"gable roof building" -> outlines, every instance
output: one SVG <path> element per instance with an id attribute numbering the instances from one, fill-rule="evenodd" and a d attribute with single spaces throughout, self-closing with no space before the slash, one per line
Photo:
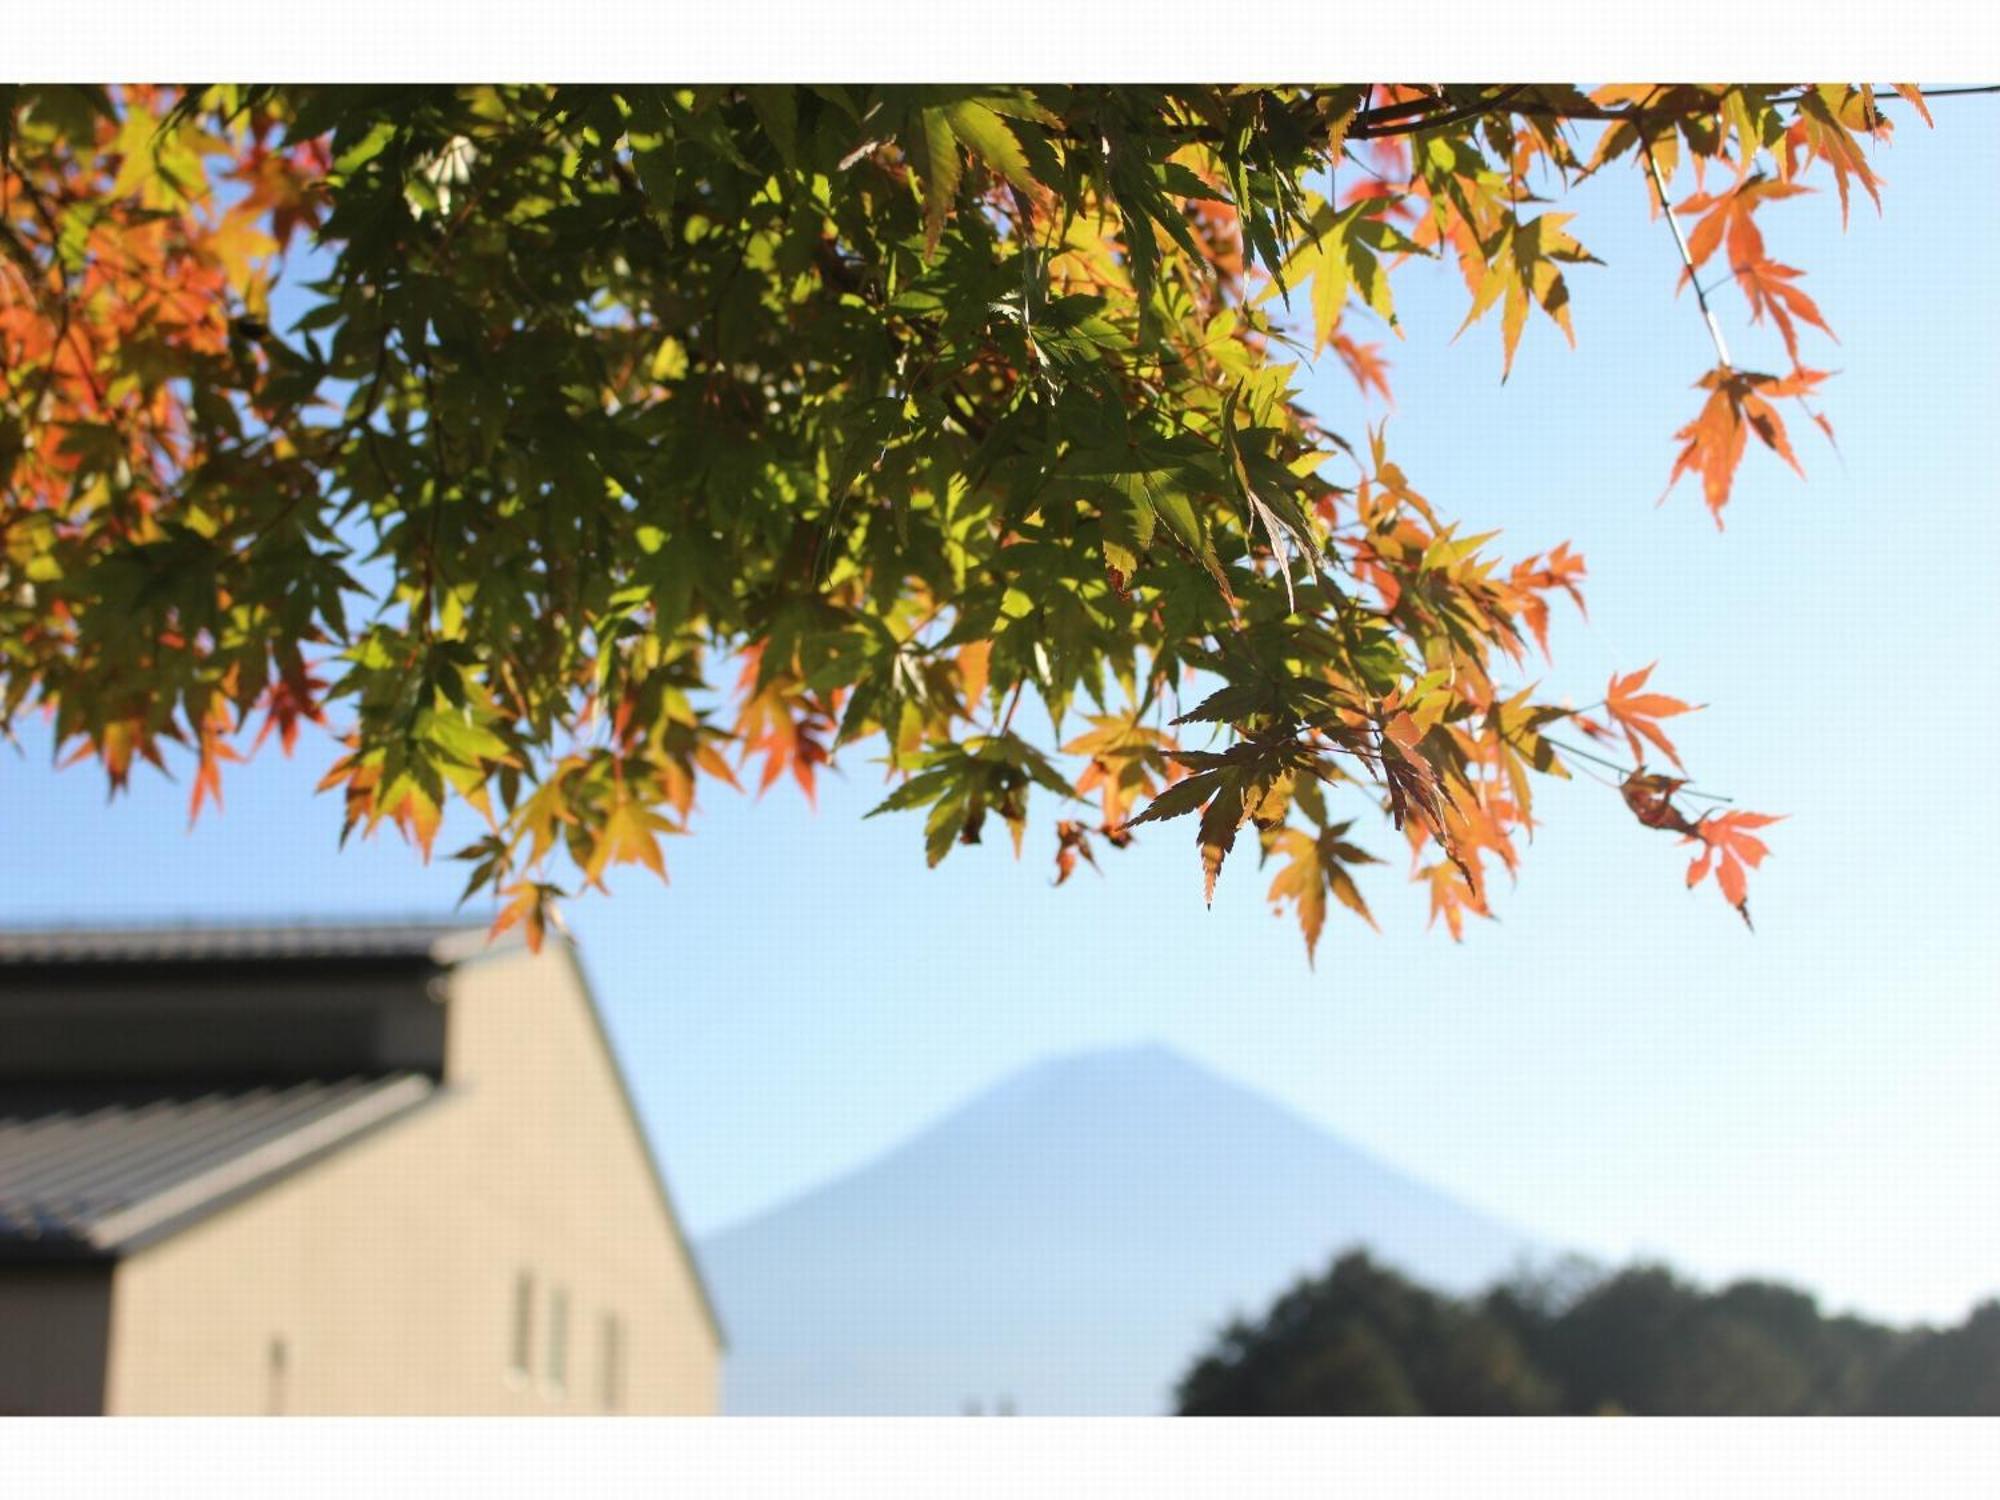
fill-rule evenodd
<path id="1" fill-rule="evenodd" d="M 571 948 L 553 935 L 540 954 L 453 924 L 0 932 L 0 1413 L 357 1413 L 710 1412 L 716 1408 L 722 1333 Z"/>

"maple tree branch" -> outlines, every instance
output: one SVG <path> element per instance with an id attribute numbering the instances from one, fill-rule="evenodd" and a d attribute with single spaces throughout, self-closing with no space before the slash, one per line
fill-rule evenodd
<path id="1" fill-rule="evenodd" d="M 343 446 L 351 435 L 360 433 L 379 472 L 393 490 L 397 482 L 380 453 L 373 421 L 380 402 L 385 378 L 391 330 L 385 322 L 379 331 L 374 367 L 360 413 L 342 424 L 334 433 L 333 441 L 336 447 Z"/>
<path id="2" fill-rule="evenodd" d="M 1920 90 L 1920 96 L 1927 100 L 1933 98 L 1975 95 L 1987 95 L 2000 93 L 2000 83 L 1991 85 L 1965 86 Z"/>
<path id="3" fill-rule="evenodd" d="M 78 371 L 92 396 L 97 412 L 114 431 L 119 430 L 118 413 L 110 409 L 90 355 L 78 335 L 74 323 L 75 302 L 71 290 L 71 276 L 61 267 L 61 230 L 46 200 L 24 172 L 21 181 L 23 195 L 44 227 L 52 259 L 50 271 L 57 282 L 55 328 L 34 400 L 28 411 L 29 420 L 42 421 L 47 415 L 59 373 L 60 351 L 65 344 L 74 355 Z M 43 302 L 42 290 L 24 273 L 22 279 L 37 302 Z"/>
<path id="4" fill-rule="evenodd" d="M 1532 86 L 1528 84 L 1508 85 L 1498 94 L 1490 98 L 1465 103 L 1436 114 L 1425 114 L 1406 123 L 1383 123 L 1378 126 L 1373 122 L 1389 120 L 1392 113 L 1398 117 L 1413 113 L 1412 105 L 1428 111 L 1444 100 L 1429 99 L 1363 112 L 1347 132 L 1348 139 L 1378 139 L 1417 133 L 1461 122 L 1498 109 Z M 1365 125 L 1359 123 L 1366 118 L 1371 122 Z"/>
<path id="5" fill-rule="evenodd" d="M 1605 105 L 1575 98 L 1556 103 L 1523 95 L 1539 86 L 1534 84 L 1502 85 L 1500 93 L 1481 99 L 1455 102 L 1441 91 L 1418 98 L 1356 111 L 1344 136 L 1348 140 L 1385 139 L 1412 135 L 1497 112 L 1562 121 L 1591 121 L 1627 125 L 1644 139 L 1652 128 L 1681 120 L 1715 116 L 1721 99 L 1700 97 L 1676 104 Z M 1326 123 L 1318 111 L 1321 94 L 1293 100 L 1279 107 L 1298 129 L 1312 135 Z M 1168 126 L 1166 131 L 1178 141 L 1220 146 L 1229 132 L 1196 119 Z M 2000 93 L 2000 84 L 1921 90 L 1919 98 Z M 1769 105 L 1796 104 L 1812 91 L 1804 90 L 1769 97 Z M 1072 129 L 1054 131 L 1060 139 L 1087 146 L 1095 145 L 1095 136 L 1080 136 Z M 1877 116 L 1886 99 L 1876 99 Z"/>
<path id="6" fill-rule="evenodd" d="M 1369 84 L 1364 94 L 1364 107 L 1356 111 L 1356 121 L 1376 122 L 1401 118 L 1431 110 L 1447 100 L 1442 94 L 1427 94 L 1419 98 L 1380 106 L 1366 106 L 1366 100 L 1371 98 L 1379 84 Z"/>
<path id="7" fill-rule="evenodd" d="M 1514 85 L 1494 98 L 1453 108 L 1433 117 L 1409 120 L 1410 115 L 1420 115 L 1449 100 L 1436 96 L 1358 112 L 1346 135 L 1351 139 L 1372 139 L 1403 135 L 1462 121 L 1508 104 L 1507 112 L 1561 120 L 1584 120 L 1631 124 L 1636 129 L 1648 123 L 1711 112 L 1705 103 L 1687 111 L 1653 106 L 1625 107 L 1571 102 L 1558 105 L 1535 99 L 1512 102 L 1519 94 L 1535 85 Z M 2000 84 L 1921 90 L 1923 99 L 2000 93 Z M 1770 104 L 1790 104 L 1806 96 L 1803 92 L 1772 97 Z"/>
<path id="8" fill-rule="evenodd" d="M 1649 137 L 1644 144 L 1645 161 L 1662 210 L 1685 268 L 1687 279 L 1693 287 L 1698 305 L 1715 347 L 1720 365 L 1725 371 L 1733 367 L 1722 331 L 1696 273 L 1696 267 L 1669 200 L 1664 180 L 1658 166 L 1652 143 Z"/>

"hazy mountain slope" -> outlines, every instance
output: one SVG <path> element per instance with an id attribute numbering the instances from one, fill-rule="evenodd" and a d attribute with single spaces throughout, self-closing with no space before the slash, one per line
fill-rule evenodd
<path id="1" fill-rule="evenodd" d="M 1173 1382 L 1208 1335 L 1234 1311 L 1256 1309 L 1286 1282 L 1357 1241 L 1429 1282 L 1464 1287 L 1503 1272 L 1533 1247 L 1525 1237 L 1368 1158 L 1282 1108 L 1159 1047 L 1058 1058 L 1010 1078 L 879 1160 L 706 1241 L 701 1254 L 727 1328 L 726 1409 L 746 1413 L 943 1413 L 1009 1396 L 1024 1413 L 1149 1412 L 1165 1409 Z"/>

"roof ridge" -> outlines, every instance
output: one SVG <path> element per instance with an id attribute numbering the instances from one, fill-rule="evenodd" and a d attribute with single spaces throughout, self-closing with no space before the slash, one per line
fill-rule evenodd
<path id="1" fill-rule="evenodd" d="M 490 948 L 497 950 L 515 945 L 505 936 L 489 944 L 483 919 L 455 918 L 336 920 L 110 925 L 0 926 L 0 965 L 54 965 L 92 963 L 367 958 L 401 958 L 449 964 Z"/>

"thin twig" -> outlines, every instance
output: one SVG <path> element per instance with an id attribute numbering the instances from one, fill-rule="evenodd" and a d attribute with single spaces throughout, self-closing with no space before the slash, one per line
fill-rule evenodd
<path id="1" fill-rule="evenodd" d="M 1925 99 L 1944 97 L 1993 94 L 2000 93 L 2000 84 L 1994 85 L 1965 86 L 1920 90 L 1920 96 Z"/>
<path id="2" fill-rule="evenodd" d="M 997 731 L 997 735 L 1005 735 L 1009 732 L 1014 713 L 1020 702 L 1026 679 L 1022 678 L 1017 682 Z"/>
<path id="3" fill-rule="evenodd" d="M 1639 769 L 1626 767 L 1620 763 L 1595 754 L 1543 733 L 1540 738 L 1545 742 L 1563 753 L 1575 756 L 1628 776 L 1639 774 Z M 1721 803 L 1733 803 L 1734 798 L 1694 789 L 1690 784 L 1676 788 L 1676 794 Z"/>
<path id="4" fill-rule="evenodd" d="M 1727 371 L 1733 367 L 1723 334 L 1696 273 L 1696 267 L 1669 200 L 1664 180 L 1658 166 L 1651 138 L 1646 138 L 1644 146 L 1645 160 L 1663 212 L 1684 266 L 1688 282 L 1693 286 L 1698 305 L 1715 347 L 1720 366 Z"/>

